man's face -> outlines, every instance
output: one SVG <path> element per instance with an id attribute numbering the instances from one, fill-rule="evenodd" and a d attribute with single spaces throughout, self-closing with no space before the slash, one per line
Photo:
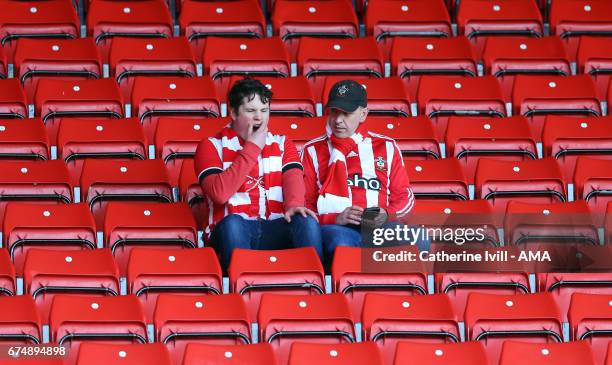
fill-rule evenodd
<path id="1" fill-rule="evenodd" d="M 263 126 L 267 126 L 269 120 L 270 110 L 270 103 L 263 103 L 259 95 L 255 95 L 250 101 L 249 97 L 245 97 L 237 112 L 232 109 L 231 111 L 232 123 L 232 127 L 237 134 L 242 138 L 246 140 L 249 136 L 249 130 L 252 125 L 254 131 Z"/>
<path id="2" fill-rule="evenodd" d="M 368 112 L 367 108 L 359 107 L 354 111 L 350 113 L 334 108 L 329 108 L 328 113 L 327 122 L 334 135 L 339 138 L 346 138 L 353 135 L 360 124 L 364 122 L 367 116 Z"/>

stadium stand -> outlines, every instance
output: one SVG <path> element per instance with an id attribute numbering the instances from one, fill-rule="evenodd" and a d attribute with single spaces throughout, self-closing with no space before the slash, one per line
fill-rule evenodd
<path id="1" fill-rule="evenodd" d="M 32 297 L 23 295 L 17 296 L 10 296 L 2 295 L 0 298 L 0 307 L 3 311 L 0 311 L 0 332 L 3 344 L 25 345 L 42 343 L 42 322 Z"/>
<path id="2" fill-rule="evenodd" d="M 45 128 L 40 118 L 31 118 L 33 119 L 15 120 L 0 120 L 0 129 L 3 133 L 0 133 L 0 158 L 12 160 L 46 160 L 50 159 L 50 147 L 49 142 Z"/>

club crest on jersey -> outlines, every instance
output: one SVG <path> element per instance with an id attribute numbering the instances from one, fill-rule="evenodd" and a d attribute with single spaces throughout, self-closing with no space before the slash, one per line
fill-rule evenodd
<path id="1" fill-rule="evenodd" d="M 376 170 L 377 169 L 382 171 L 386 171 L 387 169 L 387 163 L 383 158 L 382 156 L 378 156 L 375 161 Z"/>
<path id="2" fill-rule="evenodd" d="M 360 187 L 366 190 L 370 190 L 379 191 L 381 188 L 381 183 L 379 179 L 375 178 L 365 178 L 355 174 L 347 179 L 347 186 L 353 186 Z"/>

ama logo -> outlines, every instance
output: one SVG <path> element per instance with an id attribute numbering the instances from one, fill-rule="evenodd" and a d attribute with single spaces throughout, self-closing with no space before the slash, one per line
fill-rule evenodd
<path id="1" fill-rule="evenodd" d="M 379 179 L 375 178 L 365 178 L 355 174 L 353 176 L 348 178 L 347 181 L 348 186 L 353 186 L 360 187 L 367 190 L 372 190 L 379 191 L 381 188 L 381 183 Z"/>

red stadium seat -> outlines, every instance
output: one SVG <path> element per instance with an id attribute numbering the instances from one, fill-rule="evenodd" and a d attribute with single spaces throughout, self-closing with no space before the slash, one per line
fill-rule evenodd
<path id="1" fill-rule="evenodd" d="M 12 78 L 14 79 L 0 79 L 0 118 L 5 119 L 23 119 L 28 117 L 28 107 L 25 95 L 21 85 L 18 79 Z"/>
<path id="2" fill-rule="evenodd" d="M 288 365 L 308 365 L 313 363 L 320 364 L 355 365 L 384 365 L 382 357 L 377 347 L 371 342 L 360 343 L 324 344 L 298 343 L 292 346 Z"/>
<path id="3" fill-rule="evenodd" d="M 480 341 L 485 347 L 490 364 L 496 364 L 500 355 L 502 344 L 509 339 L 526 342 L 549 343 L 556 343 L 563 342 L 561 316 L 552 296 L 547 293 L 540 293 L 525 295 L 497 295 L 474 293 L 469 296 L 465 313 L 466 341 Z"/>
<path id="4" fill-rule="evenodd" d="M 44 125 L 38 117 L 37 119 L 11 120 L 0 120 L 0 155 L 0 159 L 7 160 L 46 160 L 50 158 L 49 151 L 49 142 Z"/>
<path id="5" fill-rule="evenodd" d="M 76 119 L 63 119 L 59 128 L 57 141 L 58 149 L 58 157 L 65 162 L 73 185 L 78 185 L 82 170 L 84 161 L 88 159 L 142 160 L 147 158 L 147 148 L 143 131 L 139 122 L 136 118 L 115 120 Z"/>
<path id="6" fill-rule="evenodd" d="M 576 364 L 587 365 L 594 365 L 597 363 L 593 360 L 593 356 L 590 346 L 584 341 L 576 341 L 567 343 L 557 344 L 552 343 L 548 344 L 533 344 L 508 341 L 503 345 L 500 362 L 500 365 L 572 365 Z"/>
<path id="7" fill-rule="evenodd" d="M 126 344 L 147 344 L 147 330 L 144 316 L 138 300 L 133 296 L 100 297 L 84 296 L 65 296 L 59 295 L 54 298 L 51 308 L 49 325 L 51 341 L 65 347 L 68 353 L 68 358 L 72 364 L 76 360 L 80 344 L 88 342 Z"/>
<path id="8" fill-rule="evenodd" d="M 431 121 L 425 116 L 419 116 L 412 118 L 396 118 L 390 117 L 368 116 L 368 127 L 371 132 L 378 133 L 393 138 L 398 146 L 405 160 L 424 160 L 437 159 L 441 158 L 441 154 L 440 150 Z"/>
<path id="9" fill-rule="evenodd" d="M 57 357 L 55 358 L 51 357 L 51 358 L 24 357 L 22 358 L 16 358 L 0 359 L 0 365 L 66 365 L 66 362 L 61 358 Z"/>
<path id="10" fill-rule="evenodd" d="M 278 365 L 276 357 L 271 346 L 266 343 L 262 343 L 250 345 L 229 345 L 231 346 L 198 344 L 187 344 L 184 358 L 183 365 L 212 365 L 216 364 L 239 365 Z"/>
<path id="11" fill-rule="evenodd" d="M 102 77 L 102 65 L 95 44 L 91 38 L 86 38 L 70 40 L 50 39 L 30 39 L 24 38 L 17 42 L 14 65 L 16 77 L 20 79 L 29 102 L 32 102 L 40 78 L 50 77 L 74 80 L 83 79 L 98 79 Z"/>
<path id="12" fill-rule="evenodd" d="M 42 321 L 31 296 L 26 295 L 12 296 L 6 296 L 2 295 L 0 298 L 0 336 L 2 345 L 33 345 L 42 343 Z"/>
<path id="13" fill-rule="evenodd" d="M 301 295 L 325 294 L 325 285 L 323 269 L 319 258 L 314 249 L 310 247 L 280 250 L 256 250 L 234 249 L 228 271 L 231 292 L 240 294 L 244 299 L 250 314 L 250 318 L 254 321 L 257 315 L 262 295 L 267 292 Z"/>
<path id="14" fill-rule="evenodd" d="M 108 63 L 111 46 L 114 37 L 147 38 L 167 38 L 172 37 L 173 33 L 171 16 L 165 3 L 157 0 L 131 1 L 115 1 L 97 0 L 92 2 L 87 12 L 87 22 L 88 36 L 93 38 L 100 51 L 103 63 Z"/>
<path id="15" fill-rule="evenodd" d="M 335 344 L 355 342 L 354 324 L 348 304 L 344 296 L 340 294 L 316 295 L 286 295 L 266 294 L 262 296 L 260 311 L 258 317 L 260 342 L 266 342 L 271 344 L 275 351 L 279 364 L 283 365 L 288 363 L 289 351 L 292 344 L 298 342 Z"/>
<path id="16" fill-rule="evenodd" d="M 514 77 L 519 74 L 538 75 L 553 75 L 566 76 L 571 75 L 570 62 L 561 40 L 557 37 L 531 38 L 503 37 L 495 37 L 487 40 L 483 53 L 485 73 L 497 77 L 500 82 L 506 100 L 510 102 L 514 81 Z"/>
<path id="17" fill-rule="evenodd" d="M 513 93 L 513 114 L 526 116 L 530 122 L 536 140 L 541 140 L 545 116 L 550 115 L 565 115 L 581 117 L 596 117 L 602 115 L 596 89 L 593 81 L 588 75 L 568 76 L 532 76 L 520 75 L 515 78 Z"/>
<path id="18" fill-rule="evenodd" d="M 476 44 L 480 53 L 487 38 L 497 36 L 519 36 L 540 38 L 544 33 L 543 20 L 539 10 L 534 1 L 530 0 L 500 0 L 493 2 L 484 2 L 480 0 L 461 0 L 457 15 L 458 34 L 467 36 L 472 42 Z"/>
<path id="19" fill-rule="evenodd" d="M 73 250 L 96 249 L 96 228 L 91 213 L 86 204 L 65 204 L 57 205 L 8 203 L 3 228 L 3 246 L 7 248 L 15 267 L 17 274 L 22 276 L 25 257 L 30 249 L 37 248 L 43 248 L 49 250 Z"/>
<path id="20" fill-rule="evenodd" d="M 520 161 L 537 159 L 537 147 L 526 118 L 520 116 L 504 118 L 477 118 L 452 116 L 449 120 L 445 139 L 447 155 L 454 157 L 460 162 L 467 176 L 469 184 L 473 184 L 478 162 L 481 158 L 493 159 L 507 161 Z"/>
<path id="21" fill-rule="evenodd" d="M 45 123 L 51 144 L 56 145 L 59 124 L 62 119 L 71 117 L 105 119 L 117 119 L 123 117 L 123 101 L 115 81 L 111 79 L 87 80 L 61 80 L 44 78 L 39 80 L 34 103 L 36 108 L 35 113 Z"/>
<path id="22" fill-rule="evenodd" d="M 460 334 L 458 326 L 456 313 L 454 313 L 448 296 L 439 294 L 407 297 L 376 294 L 368 294 L 365 299 L 362 320 L 364 339 L 375 342 L 382 351 L 387 364 L 391 364 L 394 357 L 397 344 L 402 341 L 436 343 L 455 343 L 460 342 Z"/>
<path id="23" fill-rule="evenodd" d="M 173 365 L 167 350 L 163 345 L 158 343 L 146 344 L 102 344 L 87 342 L 80 345 L 77 361 L 76 365 L 105 365 L 119 363 L 126 365 L 139 365 L 145 363 L 148 365 Z"/>
<path id="24" fill-rule="evenodd" d="M 423 75 L 473 76 L 477 76 L 477 66 L 476 57 L 472 44 L 463 36 L 447 38 L 403 38 L 399 37 L 394 39 L 390 57 L 392 70 L 392 74 L 401 77 L 407 87 L 411 100 L 416 100 L 419 81 Z"/>
<path id="25" fill-rule="evenodd" d="M 610 42 L 610 38 L 604 38 L 584 36 L 581 37 L 577 55 L 577 72 L 581 74 L 588 74 L 594 79 L 599 95 L 600 100 L 605 100 L 607 95 L 612 67 L 612 54 L 611 49 L 607 46 Z"/>
<path id="26" fill-rule="evenodd" d="M 185 0 L 181 5 L 182 9 L 179 16 L 179 21 L 181 32 L 189 41 L 193 49 L 197 62 L 202 62 L 202 55 L 208 37 L 247 38 L 264 38 L 266 34 L 266 25 L 263 13 L 258 3 L 251 0 L 221 1 L 205 1 Z"/>
<path id="27" fill-rule="evenodd" d="M 459 365 L 489 365 L 483 345 L 479 342 L 471 342 L 437 344 L 402 342 L 398 343 L 397 348 L 394 365 L 440 365 L 442 360 L 448 364 Z"/>
<path id="28" fill-rule="evenodd" d="M 189 344 L 198 343 L 217 345 L 242 345 L 251 343 L 251 327 L 246 308 L 240 296 L 236 294 L 229 294 L 225 295 L 190 296 L 178 295 L 159 295 L 155 311 L 154 322 L 156 333 L 156 340 L 166 346 L 176 364 L 187 363 L 182 360 L 186 349 Z"/>
<path id="29" fill-rule="evenodd" d="M 28 253 L 24 266 L 24 293 L 34 297 L 44 323 L 47 323 L 51 303 L 57 294 L 85 294 L 98 297 L 119 295 L 119 274 L 110 251 L 105 249 L 74 251 L 32 249 Z"/>
<path id="30" fill-rule="evenodd" d="M 107 207 L 104 225 L 105 246 L 111 249 L 122 276 L 126 271 L 130 252 L 133 247 L 150 247 L 174 249 L 187 248 L 196 248 L 198 244 L 198 239 L 195 221 L 188 206 L 181 203 L 132 203 L 110 202 Z"/>
<path id="31" fill-rule="evenodd" d="M 369 116 L 378 116 L 407 117 L 411 116 L 411 110 L 410 99 L 404 85 L 399 77 L 389 77 L 391 78 L 370 79 L 358 80 L 367 92 Z M 339 76 L 334 76 L 326 79 L 323 95 L 323 105 L 327 104 L 329 93 L 335 83 L 346 78 Z"/>
<path id="32" fill-rule="evenodd" d="M 479 199 L 485 199 L 490 202 L 496 214 L 503 214 L 506 210 L 506 206 L 509 201 L 517 201 L 537 203 L 554 203 L 567 201 L 566 182 L 556 161 L 551 158 L 536 160 L 512 161 L 501 161 L 489 159 L 481 159 L 478 163 L 475 178 L 475 197 Z"/>
<path id="33" fill-rule="evenodd" d="M 185 159 L 182 164 L 179 179 L 179 188 L 181 200 L 189 205 L 196 220 L 198 229 L 202 229 L 208 225 L 209 217 L 208 199 L 203 193 L 195 172 L 194 163 L 193 159 Z M 204 236 L 207 237 L 206 233 Z"/>
<path id="34" fill-rule="evenodd" d="M 370 1 L 364 15 L 364 22 L 366 29 L 366 34 L 375 38 L 384 55 L 385 61 L 389 59 L 392 43 L 403 37 L 438 37 L 443 38 L 452 37 L 451 20 L 448 12 L 442 0 L 415 0 L 404 3 L 387 0 Z"/>
<path id="35" fill-rule="evenodd" d="M 230 122 L 225 118 L 211 118 L 204 120 L 168 117 L 161 117 L 158 121 L 154 141 L 156 148 L 156 158 L 163 160 L 172 186 L 179 186 L 179 177 L 183 161 L 193 158 L 198 145 L 202 139 L 207 138 L 214 135 Z"/>
<path id="36" fill-rule="evenodd" d="M 153 141 L 158 119 L 163 116 L 190 118 L 216 118 L 221 115 L 219 98 L 215 90 L 213 82 L 208 78 L 137 78 L 134 83 L 131 102 L 133 116 L 138 117 L 144 128 L 148 140 Z"/>
<path id="37" fill-rule="evenodd" d="M 427 295 L 427 276 L 425 268 L 418 263 L 412 264 L 404 262 L 397 266 L 387 262 L 380 264 L 375 263 L 373 255 L 378 251 L 387 251 L 387 249 L 377 249 L 338 246 L 335 251 L 331 272 L 332 278 L 333 291 L 345 295 L 349 303 L 353 315 L 356 320 L 361 318 L 364 300 L 369 293 L 406 295 Z M 417 254 L 418 250 L 414 247 L 402 247 L 402 249 Z M 397 251 L 394 249 L 388 249 L 389 253 Z"/>
<path id="38" fill-rule="evenodd" d="M 78 16 L 70 1 L 62 0 L 46 1 L 14 2 L 7 2 L 3 7 L 2 20 L 0 27 L 0 38 L 4 51 L 7 56 L 9 63 L 13 63 L 13 59 L 16 41 L 23 38 L 45 38 L 68 39 L 78 38 L 80 32 Z"/>
<path id="39" fill-rule="evenodd" d="M 162 293 L 175 293 L 196 295 L 209 294 L 220 294 L 222 290 L 221 271 L 217 258 L 210 248 L 184 250 L 180 249 L 152 249 L 136 248 L 132 250 L 127 272 L 128 292 L 137 296 L 142 303 L 147 319 L 152 319 L 157 298 Z"/>
<path id="40" fill-rule="evenodd" d="M 492 76 L 476 77 L 478 78 L 422 76 L 418 91 L 418 100 L 419 114 L 426 115 L 432 119 L 438 139 L 442 140 L 445 136 L 448 118 L 453 115 L 477 117 L 506 117 L 505 102 L 498 81 Z"/>
<path id="41" fill-rule="evenodd" d="M 572 296 L 568 314 L 571 334 L 571 339 L 576 342 L 580 341 L 584 343 L 589 344 L 597 364 L 603 364 L 607 353 L 609 358 L 611 353 L 608 351 L 608 345 L 612 337 L 610 334 L 612 329 L 612 317 L 610 314 L 610 304 L 612 301 L 612 295 L 592 294 L 585 294 L 577 293 Z"/>
<path id="42" fill-rule="evenodd" d="M 68 172 L 63 162 L 59 160 L 52 160 L 48 161 L 6 161 L 2 162 L 2 168 L 3 172 L 0 176 L 0 223 L 4 218 L 4 211 L 8 201 L 35 202 L 49 204 L 63 204 L 73 202 L 73 196 L 72 187 L 69 182 Z"/>
<path id="43" fill-rule="evenodd" d="M 305 38 L 301 40 L 297 58 L 298 72 L 306 77 L 311 84 L 314 95 L 317 100 L 321 100 L 326 76 L 341 75 L 346 78 L 358 79 L 371 78 L 380 78 L 384 76 L 384 72 L 382 56 L 373 38 L 368 37 L 355 39 L 327 39 Z"/>
<path id="44" fill-rule="evenodd" d="M 301 37 L 310 37 L 339 38 L 347 39 L 359 37 L 358 20 L 351 3 L 344 0 L 311 0 L 307 1 L 275 1 L 271 19 L 275 35 L 280 37 L 287 46 L 292 62 L 295 62 Z"/>
<path id="45" fill-rule="evenodd" d="M 299 152 L 307 142 L 321 136 L 325 133 L 327 122 L 327 117 L 280 117 L 272 116 L 269 121 L 269 129 L 275 134 L 284 135 L 294 143 Z"/>
<path id="46" fill-rule="evenodd" d="M 4 79 L 8 77 L 8 67 L 9 63 L 7 59 L 6 55 L 1 46 L 0 48 L 0 79 Z"/>
<path id="47" fill-rule="evenodd" d="M 175 77 L 196 77 L 196 66 L 193 53 L 187 40 L 183 36 L 174 38 L 143 39 L 129 38 L 118 38 L 112 41 L 109 64 L 110 74 L 116 81 L 125 100 L 131 100 L 131 95 L 134 79 L 139 76 L 158 77 L 162 76 Z"/>
<path id="48" fill-rule="evenodd" d="M 467 180 L 464 172 L 458 160 L 450 157 L 445 159 L 416 161 L 404 160 L 415 198 L 419 199 L 436 200 L 469 200 L 468 185 Z"/>
<path id="49" fill-rule="evenodd" d="M 612 34 L 612 4 L 605 0 L 575 1 L 577 0 L 553 0 L 550 12 L 550 33 L 561 37 L 566 44 L 569 56 L 574 59 L 580 38 L 585 36 L 610 37 Z"/>
<path id="50" fill-rule="evenodd" d="M 578 118 L 558 116 L 547 116 L 542 137 L 544 150 L 544 156 L 550 156 L 555 158 L 558 162 L 564 173 L 565 178 L 570 181 L 574 176 L 577 159 L 581 157 L 592 157 L 600 159 L 612 159 L 612 117 Z"/>
<path id="51" fill-rule="evenodd" d="M 209 75 L 214 82 L 219 96 L 225 101 L 231 77 L 236 75 L 247 76 L 278 77 L 288 77 L 290 73 L 289 56 L 282 41 L 278 38 L 246 39 L 234 39 L 213 37 L 207 40 L 203 55 L 204 74 Z"/>
<path id="52" fill-rule="evenodd" d="M 16 294 L 15 277 L 15 271 L 11 261 L 11 258 L 7 250 L 0 250 L 0 296 L 10 296 Z"/>
<path id="53" fill-rule="evenodd" d="M 172 202 L 172 191 L 164 165 L 162 160 L 135 160 L 123 161 L 90 159 L 85 161 L 80 179 L 81 197 L 81 202 L 87 202 L 93 213 L 98 228 L 102 228 L 102 222 L 106 209 L 107 202 L 118 200 L 138 202 Z"/>

